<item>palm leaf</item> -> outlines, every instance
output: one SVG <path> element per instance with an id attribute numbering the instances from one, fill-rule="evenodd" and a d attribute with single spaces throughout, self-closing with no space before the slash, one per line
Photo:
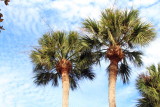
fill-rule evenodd
<path id="1" fill-rule="evenodd" d="M 141 51 L 133 51 L 131 52 L 127 50 L 124 50 L 125 56 L 125 57 L 131 61 L 134 65 L 138 66 L 142 66 L 143 64 L 141 55 L 142 56 L 143 55 Z"/>
<path id="2" fill-rule="evenodd" d="M 148 103 L 152 106 L 150 107 L 159 107 L 160 103 L 160 80 L 159 82 L 160 78 L 160 71 L 158 71 L 158 67 L 157 69 L 155 65 L 151 65 L 150 67 L 147 67 L 147 71 L 148 69 L 147 73 L 144 74 L 144 73 L 140 75 L 139 76 L 136 82 L 136 86 L 143 98 L 138 100 L 138 107 L 142 107 L 142 104 L 143 106 L 145 102 L 143 101 L 147 101 L 145 100 L 150 101 L 146 103 Z"/>
<path id="3" fill-rule="evenodd" d="M 99 25 L 96 21 L 89 18 L 90 19 L 86 19 L 83 23 L 84 26 L 82 27 L 86 29 L 84 30 L 86 30 L 93 33 L 94 34 L 100 34 L 98 33 L 100 32 Z"/>
<path id="4" fill-rule="evenodd" d="M 127 64 L 123 63 L 121 63 L 119 67 L 119 69 L 118 73 L 120 76 L 124 84 L 129 83 L 129 79 L 131 74 L 131 70 L 129 66 Z"/>
<path id="5" fill-rule="evenodd" d="M 34 84 L 41 85 L 45 85 L 49 83 L 51 81 L 53 86 L 58 86 L 58 80 L 60 77 L 61 76 L 57 73 L 43 72 L 40 72 L 36 73 L 34 78 L 35 78 L 34 82 L 36 83 Z"/>

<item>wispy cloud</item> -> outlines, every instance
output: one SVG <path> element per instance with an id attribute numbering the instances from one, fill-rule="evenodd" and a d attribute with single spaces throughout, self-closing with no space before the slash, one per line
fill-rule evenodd
<path id="1" fill-rule="evenodd" d="M 98 19 L 101 11 L 106 8 L 113 7 L 114 1 L 104 0 L 86 0 L 85 2 L 82 0 L 11 0 L 9 6 L 5 6 L 1 4 L 2 8 L 1 8 L 4 15 L 4 20 L 3 24 L 6 30 L 0 33 L 0 107 L 50 107 L 52 106 L 57 107 L 61 107 L 61 84 L 59 88 L 54 88 L 50 85 L 43 87 L 36 87 L 33 82 L 32 65 L 29 58 L 29 53 L 32 48 L 31 46 L 36 46 L 38 38 L 42 37 L 42 34 L 52 29 L 55 30 L 77 30 L 81 27 L 81 23 L 83 19 L 89 17 Z M 95 71 L 98 77 L 92 82 L 84 81 L 80 82 L 81 88 L 74 92 L 70 92 L 70 107 L 75 107 L 76 104 L 79 107 L 86 107 L 90 106 L 95 107 L 106 107 L 108 96 L 107 87 L 108 83 L 107 73 L 106 75 L 105 69 L 108 64 L 107 62 L 103 62 L 101 68 L 95 66 Z M 130 1 L 126 0 L 122 0 L 115 4 L 115 7 L 119 7 L 123 8 L 135 6 L 135 8 L 140 8 L 140 15 L 146 20 L 154 24 L 157 30 L 158 34 L 160 29 L 160 17 L 159 13 L 160 3 L 156 0 L 148 0 L 147 2 L 143 0 L 134 0 Z M 133 107 L 135 99 L 139 96 L 135 88 L 135 80 L 137 76 L 145 68 L 135 69 L 133 67 L 133 74 L 129 85 L 122 86 L 121 81 L 120 83 L 118 78 L 117 89 L 117 99 L 118 107 Z M 143 58 L 146 66 L 150 64 L 159 62 L 160 57 L 158 48 L 160 40 L 158 36 L 158 38 L 148 46 L 143 49 L 145 55 Z"/>

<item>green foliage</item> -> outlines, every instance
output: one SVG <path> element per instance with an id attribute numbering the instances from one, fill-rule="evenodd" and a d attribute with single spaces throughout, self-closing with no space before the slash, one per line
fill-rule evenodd
<path id="1" fill-rule="evenodd" d="M 56 69 L 56 65 L 60 60 L 64 59 L 69 60 L 72 64 L 72 68 L 70 72 L 69 71 L 70 85 L 71 89 L 77 88 L 78 86 L 78 80 L 84 79 L 84 78 L 92 80 L 95 76 L 90 65 L 92 64 L 92 60 L 90 59 L 93 55 L 92 54 L 82 43 L 82 42 L 81 38 L 77 32 L 70 31 L 69 33 L 57 31 L 58 32 L 53 32 L 45 34 L 43 36 L 39 41 L 39 48 L 35 48 L 32 52 L 30 58 L 31 56 L 32 61 L 34 64 L 35 79 L 35 83 L 38 85 L 45 85 L 50 82 L 52 82 L 53 86 L 58 86 L 58 82 L 61 78 L 61 74 Z M 90 55 L 90 57 L 87 56 Z"/>
<path id="2" fill-rule="evenodd" d="M 160 64 L 158 64 L 158 68 L 157 69 L 155 65 L 151 65 L 151 66 L 147 68 L 147 72 L 140 75 L 139 76 L 136 82 L 136 86 L 140 93 L 142 97 L 141 99 L 138 99 L 138 102 L 137 107 L 159 107 L 160 105 L 160 71 L 159 67 L 160 69 Z"/>
<path id="3" fill-rule="evenodd" d="M 138 10 L 123 10 L 123 11 L 119 9 L 105 9 L 101 14 L 101 16 L 99 20 L 97 20 L 89 18 L 84 20 L 83 25 L 84 30 L 87 32 L 87 36 L 83 36 L 83 41 L 86 46 L 91 49 L 93 53 L 104 53 L 102 54 L 97 54 L 97 61 L 100 62 L 100 58 L 105 58 L 107 61 L 107 58 L 105 54 L 109 48 L 109 47 L 117 45 L 121 48 L 124 54 L 124 58 L 120 61 L 119 66 L 119 73 L 118 73 L 121 77 L 123 81 L 123 83 L 128 83 L 129 78 L 131 73 L 130 74 L 131 70 L 128 63 L 134 64 L 134 65 L 139 67 L 139 66 L 143 65 L 141 55 L 142 57 L 142 52 L 136 50 L 138 46 L 144 46 L 146 45 L 155 38 L 155 31 L 152 25 L 148 23 L 144 22 L 141 21 Z M 98 55 L 102 55 L 100 56 L 98 58 Z"/>
<path id="4" fill-rule="evenodd" d="M 127 65 L 129 64 L 121 63 L 119 69 L 118 73 L 121 77 L 122 80 L 124 84 L 128 83 L 129 81 L 131 70 L 129 66 Z"/>

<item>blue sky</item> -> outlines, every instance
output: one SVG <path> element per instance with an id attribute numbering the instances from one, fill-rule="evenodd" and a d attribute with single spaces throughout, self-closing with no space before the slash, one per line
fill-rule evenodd
<path id="1" fill-rule="evenodd" d="M 46 32 L 52 30 L 56 31 L 57 30 L 74 30 L 81 31 L 80 27 L 83 19 L 89 17 L 97 19 L 99 18 L 100 13 L 103 9 L 113 7 L 114 2 L 107 0 L 43 0 L 11 0 L 9 6 L 5 6 L 2 2 L 0 3 L 1 11 L 4 15 L 4 20 L 2 24 L 6 30 L 0 33 L 0 107 L 61 107 L 61 103 L 62 93 L 61 87 L 61 83 L 59 87 L 53 87 L 49 84 L 45 87 L 37 87 L 33 82 L 32 64 L 29 55 L 34 46 L 37 46 L 37 40 Z M 160 50 L 158 49 L 160 46 L 160 0 L 117 0 L 117 2 L 114 6 L 116 8 L 121 8 L 123 9 L 133 7 L 140 10 L 140 15 L 144 21 L 147 21 L 151 23 L 156 27 L 157 37 L 149 46 L 143 47 L 143 52 L 145 53 L 143 57 L 144 63 L 144 67 L 138 68 L 133 68 L 130 84 L 126 85 L 123 85 L 119 78 L 117 81 L 117 89 L 116 93 L 117 99 L 117 107 L 135 107 L 136 99 L 140 97 L 135 87 L 135 80 L 138 74 L 145 71 L 145 67 L 153 63 L 155 64 L 160 62 Z M 74 91 L 70 91 L 70 107 L 108 107 L 108 79 L 107 74 L 105 70 L 109 62 L 102 61 L 102 67 L 96 66 L 94 67 L 94 71 L 97 75 L 95 81 L 90 81 L 86 80 L 80 81 L 80 88 Z"/>

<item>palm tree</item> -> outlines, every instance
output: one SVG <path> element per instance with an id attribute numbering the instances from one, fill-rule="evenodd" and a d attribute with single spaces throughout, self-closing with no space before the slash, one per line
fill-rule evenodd
<path id="1" fill-rule="evenodd" d="M 91 70 L 91 66 L 89 66 L 91 62 L 90 60 L 85 60 L 87 59 L 85 49 L 81 44 L 82 43 L 79 34 L 76 32 L 70 31 L 69 33 L 57 31 L 57 32 L 48 33 L 44 35 L 43 36 L 39 41 L 39 48 L 36 48 L 32 51 L 31 56 L 32 61 L 34 64 L 35 81 L 34 82 L 38 85 L 45 85 L 52 81 L 52 86 L 58 86 L 58 82 L 61 78 L 62 82 L 63 93 L 62 104 L 63 102 L 62 107 L 68 107 L 69 91 L 70 86 L 72 90 L 78 87 L 78 80 L 85 78 L 92 80 L 93 80 L 94 76 L 94 74 Z"/>
<path id="2" fill-rule="evenodd" d="M 138 102 L 137 107 L 160 107 L 160 65 L 159 63 L 157 69 L 155 65 L 151 65 L 151 66 L 147 68 L 147 72 L 139 75 L 139 76 L 136 82 L 136 86 L 142 96 L 142 98 L 137 100 L 139 101 Z"/>
<path id="3" fill-rule="evenodd" d="M 84 42 L 88 48 L 92 48 L 93 53 L 102 53 L 100 58 L 104 58 L 109 59 L 110 63 L 109 68 L 108 66 L 109 76 L 109 93 L 108 91 L 109 97 L 109 106 L 112 107 L 116 107 L 115 95 L 115 91 L 117 75 L 119 74 L 121 77 L 123 81 L 123 83 L 128 83 L 129 78 L 131 69 L 130 70 L 129 64 L 133 64 L 139 66 L 143 65 L 142 64 L 141 56 L 142 54 L 143 53 L 138 50 L 138 46 L 142 46 L 147 44 L 154 39 L 155 35 L 154 29 L 151 24 L 143 22 L 140 20 L 138 10 L 124 10 L 124 11 L 117 9 L 107 9 L 101 13 L 101 15 L 100 20 L 90 19 L 92 18 L 85 19 L 83 23 L 83 28 L 85 32 L 86 30 L 86 36 L 82 39 L 84 39 Z"/>

